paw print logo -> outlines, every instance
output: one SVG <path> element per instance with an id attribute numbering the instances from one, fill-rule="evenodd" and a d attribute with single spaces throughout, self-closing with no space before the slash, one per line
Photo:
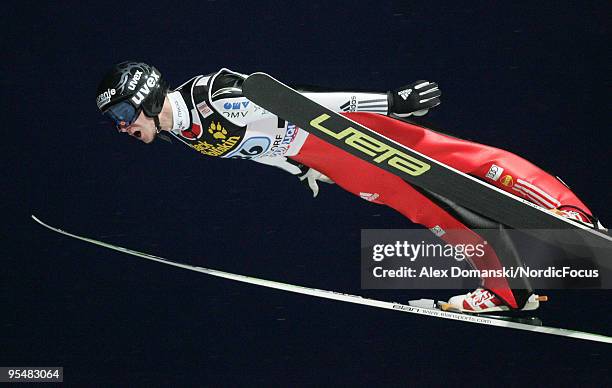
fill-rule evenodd
<path id="1" fill-rule="evenodd" d="M 209 133 L 212 134 L 215 139 L 226 139 L 227 131 L 225 128 L 223 128 L 219 122 L 215 124 L 216 123 L 212 122 L 208 130 Z"/>

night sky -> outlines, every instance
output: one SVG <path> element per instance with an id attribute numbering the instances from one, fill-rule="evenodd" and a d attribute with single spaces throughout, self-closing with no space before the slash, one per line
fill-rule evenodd
<path id="1" fill-rule="evenodd" d="M 426 117 L 427 121 L 460 137 L 514 151 L 549 172 L 560 176 L 608 226 L 612 223 L 609 192 L 610 60 L 609 2 L 480 3 L 463 6 L 448 2 L 377 1 L 368 3 L 311 1 L 277 2 L 214 1 L 93 4 L 12 2 L 4 6 L 1 68 L 4 172 L 0 305 L 0 366 L 64 366 L 65 381 L 79 386 L 171 385 L 176 386 L 264 385 L 283 386 L 458 384 L 477 381 L 504 384 L 610 385 L 611 346 L 404 314 L 296 295 L 218 279 L 116 253 L 54 234 L 31 222 L 30 213 L 67 230 L 186 263 L 280 281 L 401 302 L 417 298 L 448 298 L 457 292 L 418 290 L 360 290 L 360 229 L 417 227 L 395 212 L 348 194 L 335 186 L 323 185 L 317 199 L 293 175 L 248 161 L 206 158 L 182 145 L 158 141 L 148 146 L 115 131 L 95 109 L 96 87 L 102 75 L 115 63 L 131 58 L 153 63 L 173 86 L 224 67 L 244 73 L 264 71 L 288 83 L 383 92 L 422 78 L 440 83 L 443 103 Z M 611 334 L 609 290 L 601 291 L 548 291 L 551 300 L 537 314 L 547 325 Z"/>

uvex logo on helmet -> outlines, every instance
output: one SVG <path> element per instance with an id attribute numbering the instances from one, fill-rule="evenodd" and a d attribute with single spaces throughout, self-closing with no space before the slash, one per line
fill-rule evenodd
<path id="1" fill-rule="evenodd" d="M 154 71 L 152 71 L 145 83 L 141 86 L 137 92 L 131 99 L 134 104 L 139 105 L 143 102 L 146 97 L 151 93 L 152 89 L 156 86 L 161 76 Z M 136 81 L 136 77 L 140 78 L 142 72 L 137 72 L 134 77 Z M 135 84 L 130 83 L 128 87 L 130 89 L 135 88 Z"/>

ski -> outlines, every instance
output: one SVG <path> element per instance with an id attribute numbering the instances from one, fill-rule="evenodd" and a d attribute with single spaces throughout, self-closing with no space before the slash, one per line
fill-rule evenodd
<path id="1" fill-rule="evenodd" d="M 605 343 L 612 343 L 612 337 L 604 335 L 552 327 L 542 326 L 536 324 L 517 322 L 499 317 L 472 315 L 441 310 L 433 300 L 423 299 L 412 301 L 406 304 L 376 300 L 354 295 L 273 281 L 180 263 L 161 257 L 133 250 L 90 238 L 74 234 L 49 225 L 32 215 L 32 219 L 47 229 L 75 239 L 134 256 L 176 267 L 213 276 L 264 287 L 327 299 L 408 313 L 452 320 L 499 327 L 560 336 Z"/>
<path id="2" fill-rule="evenodd" d="M 316 136 L 367 162 L 394 174 L 417 187 L 442 195 L 458 204 L 489 218 L 516 229 L 522 229 L 538 238 L 575 253 L 584 252 L 583 247 L 588 247 L 588 256 L 602 258 L 612 257 L 612 236 L 561 216 L 554 214 L 539 206 L 446 165 L 378 133 L 309 99 L 290 87 L 264 73 L 253 73 L 245 79 L 242 86 L 243 95 L 254 103 Z M 610 268 L 610 260 L 602 260 L 603 265 Z M 546 229 L 556 229 L 553 236 Z"/>

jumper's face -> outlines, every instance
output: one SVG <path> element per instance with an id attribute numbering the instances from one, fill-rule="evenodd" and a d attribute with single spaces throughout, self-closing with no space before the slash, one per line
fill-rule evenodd
<path id="1" fill-rule="evenodd" d="M 151 143 L 155 139 L 156 135 L 156 129 L 154 120 L 141 112 L 136 120 L 130 125 L 126 127 L 118 127 L 119 132 L 127 133 L 131 136 L 136 138 L 145 143 Z"/>

